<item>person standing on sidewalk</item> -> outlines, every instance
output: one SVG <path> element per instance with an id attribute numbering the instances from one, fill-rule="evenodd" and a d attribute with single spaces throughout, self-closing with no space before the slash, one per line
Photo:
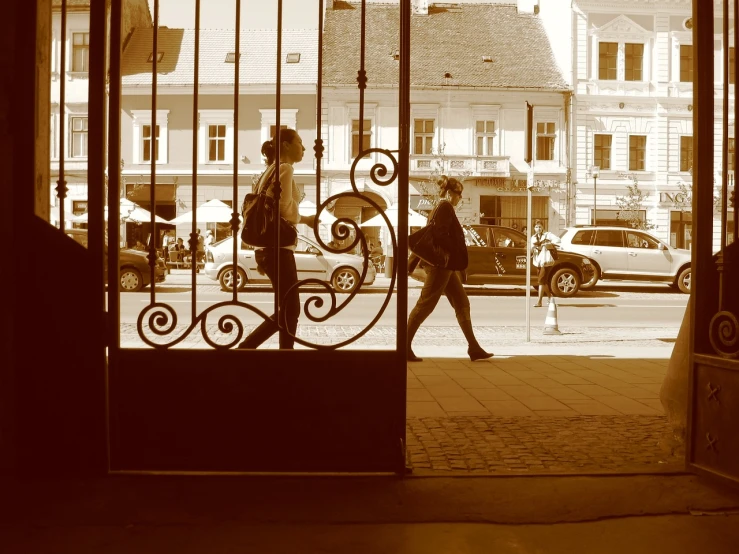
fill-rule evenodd
<path id="1" fill-rule="evenodd" d="M 280 334 L 280 349 L 293 349 L 300 309 L 300 302 L 297 284 L 298 278 L 294 252 L 297 244 L 289 246 L 260 248 L 255 251 L 255 259 L 259 270 L 268 276 L 279 299 L 279 313 L 274 314 L 254 329 L 238 347 L 240 349 L 255 349 L 279 330 L 278 316 L 288 332 Z M 293 164 L 301 161 L 305 151 L 301 138 L 294 129 L 280 129 L 273 139 L 264 143 L 262 147 L 262 153 L 267 160 L 268 168 L 261 176 L 257 186 L 257 190 L 279 170 L 279 179 L 281 186 L 279 209 L 281 217 L 294 225 L 301 223 L 313 227 L 316 215 L 300 216 L 298 209 L 301 194 L 293 178 L 294 173 Z M 280 140 L 280 157 L 279 164 L 275 163 L 275 140 Z M 280 287 L 274 286 L 277 280 Z"/>
<path id="2" fill-rule="evenodd" d="M 423 361 L 413 353 L 412 342 L 419 327 L 434 310 L 442 294 L 446 295 L 455 312 L 458 323 L 468 343 L 468 355 L 472 361 L 487 359 L 493 356 L 481 347 L 475 337 L 471 320 L 470 303 L 463 286 L 459 271 L 466 269 L 468 262 L 467 249 L 464 236 L 464 232 L 455 212 L 455 208 L 461 199 L 463 190 L 463 184 L 456 179 L 442 176 L 437 183 L 440 189 L 441 200 L 432 213 L 428 221 L 433 221 L 435 242 L 450 255 L 446 267 L 435 267 L 421 262 L 426 278 L 419 298 L 409 317 L 408 324 L 407 353 L 407 362 Z"/>
<path id="3" fill-rule="evenodd" d="M 544 230 L 543 224 L 540 220 L 536 220 L 534 227 L 535 234 L 531 236 L 532 258 L 532 262 L 534 266 L 539 268 L 538 275 L 538 300 L 534 307 L 542 307 L 542 301 L 545 291 L 549 302 L 551 300 L 551 292 L 549 282 L 552 267 L 556 258 L 556 249 L 553 244 L 560 244 L 560 239 L 554 234 Z M 543 251 L 548 248 L 551 259 L 551 263 L 544 261 Z"/>

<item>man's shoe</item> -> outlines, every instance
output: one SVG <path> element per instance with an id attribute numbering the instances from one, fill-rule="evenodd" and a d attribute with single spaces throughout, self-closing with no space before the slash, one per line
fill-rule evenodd
<path id="1" fill-rule="evenodd" d="M 481 360 L 488 359 L 494 356 L 494 354 L 486 352 L 479 346 L 475 348 L 468 348 L 468 354 L 471 360 L 472 361 L 476 361 Z"/>
<path id="2" fill-rule="evenodd" d="M 423 359 L 415 355 L 412 349 L 408 348 L 407 351 L 407 361 L 410 362 L 419 362 L 423 361 Z"/>

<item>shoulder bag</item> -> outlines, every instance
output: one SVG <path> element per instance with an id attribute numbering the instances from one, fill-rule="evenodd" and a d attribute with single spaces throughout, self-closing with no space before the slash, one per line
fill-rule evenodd
<path id="1" fill-rule="evenodd" d="M 409 235 L 409 247 L 411 252 L 427 264 L 435 267 L 446 268 L 449 261 L 449 252 L 435 243 L 436 219 L 436 209 L 435 209 L 427 225 L 421 229 Z"/>
<path id="2" fill-rule="evenodd" d="M 275 173 L 279 170 L 276 165 L 273 173 L 263 186 L 255 193 L 247 194 L 242 205 L 242 211 L 243 225 L 241 233 L 241 240 L 249 245 L 257 247 L 283 247 L 292 246 L 297 243 L 297 230 L 292 224 L 279 215 L 279 207 L 272 196 L 267 195 L 267 191 L 274 181 Z M 280 232 L 279 245 L 275 245 L 274 226 L 275 217 L 279 217 Z"/>

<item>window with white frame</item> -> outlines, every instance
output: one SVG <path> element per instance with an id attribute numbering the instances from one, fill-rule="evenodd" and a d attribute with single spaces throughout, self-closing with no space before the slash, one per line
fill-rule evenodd
<path id="1" fill-rule="evenodd" d="M 233 156 L 233 149 L 234 127 L 232 110 L 200 110 L 199 115 L 200 122 L 199 135 L 199 162 L 206 164 L 228 164 L 232 162 Z M 263 140 L 268 140 L 268 137 Z"/>
<path id="2" fill-rule="evenodd" d="M 85 73 L 89 72 L 89 32 L 72 32 L 72 72 Z"/>
<path id="3" fill-rule="evenodd" d="M 414 149 L 413 154 L 420 155 L 429 155 L 433 153 L 433 144 L 435 133 L 435 119 L 423 119 L 419 118 L 414 120 Z"/>
<path id="4" fill-rule="evenodd" d="M 156 110 L 156 127 L 152 133 L 153 123 L 151 110 L 135 110 L 131 111 L 133 126 L 133 164 L 152 163 L 152 143 L 155 164 L 164 164 L 168 163 L 168 124 L 169 110 Z"/>
<path id="5" fill-rule="evenodd" d="M 207 151 L 207 162 L 226 162 L 226 124 L 212 124 L 208 126 Z"/>
<path id="6" fill-rule="evenodd" d="M 680 172 L 687 172 L 691 170 L 693 165 L 693 135 L 688 136 L 680 136 Z"/>
<path id="7" fill-rule="evenodd" d="M 536 122 L 536 160 L 541 161 L 551 161 L 555 160 L 556 123 L 552 122 Z"/>
<path id="8" fill-rule="evenodd" d="M 693 48 L 692 44 L 680 44 L 680 82 L 684 82 L 693 83 Z"/>
<path id="9" fill-rule="evenodd" d="M 643 79 L 644 44 L 640 43 L 625 43 L 624 48 L 625 66 L 624 81 L 642 81 Z"/>
<path id="10" fill-rule="evenodd" d="M 616 80 L 618 72 L 618 42 L 599 42 L 599 57 L 598 74 L 600 80 Z"/>
<path id="11" fill-rule="evenodd" d="M 494 140 L 496 136 L 496 124 L 494 120 L 477 120 L 475 123 L 475 155 L 480 156 L 490 156 L 494 155 Z"/>
<path id="12" fill-rule="evenodd" d="M 260 147 L 263 142 L 269 140 L 273 137 L 277 122 L 277 113 L 275 109 L 260 109 L 261 119 L 261 136 Z M 280 109 L 280 128 L 288 128 L 297 130 L 297 117 L 298 109 Z"/>
<path id="13" fill-rule="evenodd" d="M 603 170 L 607 170 L 611 169 L 611 157 L 612 135 L 608 134 L 595 134 L 593 143 L 594 145 L 593 160 L 593 164 Z"/>
<path id="14" fill-rule="evenodd" d="M 154 160 L 159 162 L 159 148 L 160 126 L 156 125 L 155 133 L 152 133 L 152 125 L 144 125 L 142 128 L 142 143 L 143 162 L 150 162 L 152 159 L 152 141 L 154 144 Z"/>
<path id="15" fill-rule="evenodd" d="M 629 171 L 646 171 L 646 166 L 647 136 L 643 135 L 631 135 L 629 138 Z"/>
<path id="16" fill-rule="evenodd" d="M 360 138 L 359 119 L 352 119 L 351 124 L 351 159 L 354 160 L 359 155 L 360 151 L 365 151 L 371 148 L 372 121 L 369 119 L 363 119 L 361 147 L 360 146 Z M 370 154 L 366 154 L 363 158 L 368 158 Z"/>
<path id="17" fill-rule="evenodd" d="M 70 127 L 71 136 L 70 147 L 70 158 L 88 158 L 88 120 L 87 116 L 81 117 L 76 116 L 71 118 Z"/>

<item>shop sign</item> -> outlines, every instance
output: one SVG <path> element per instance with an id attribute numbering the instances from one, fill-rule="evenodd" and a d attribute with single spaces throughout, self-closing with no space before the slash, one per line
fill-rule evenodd
<path id="1" fill-rule="evenodd" d="M 476 182 L 478 186 L 494 188 L 499 192 L 526 193 L 528 180 L 524 179 L 494 178 L 477 178 Z M 532 192 L 539 192 L 545 189 L 555 190 L 559 189 L 561 185 L 561 181 L 553 179 L 536 179 L 532 188 Z"/>
<path id="2" fill-rule="evenodd" d="M 660 202 L 665 203 L 677 205 L 692 204 L 692 195 L 681 192 L 669 193 L 671 192 L 660 192 Z"/>

